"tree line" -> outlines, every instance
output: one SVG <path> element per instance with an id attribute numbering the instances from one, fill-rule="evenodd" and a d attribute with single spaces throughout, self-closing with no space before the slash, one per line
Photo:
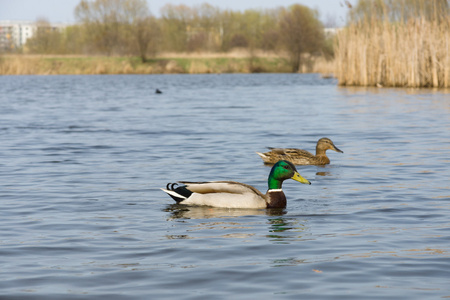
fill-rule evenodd
<path id="1" fill-rule="evenodd" d="M 207 3 L 193 6 L 166 4 L 161 10 L 159 17 L 155 17 L 150 11 L 145 0 L 81 0 L 75 9 L 77 23 L 62 30 L 53 30 L 45 19 L 38 20 L 38 32 L 27 42 L 26 49 L 29 53 L 46 54 L 68 54 L 138 56 L 145 62 L 159 52 L 227 52 L 236 48 L 247 49 L 250 58 L 255 56 L 258 51 L 281 53 L 288 58 L 293 72 L 297 72 L 300 68 L 305 53 L 332 58 L 337 49 L 344 47 L 335 38 L 325 36 L 323 23 L 319 19 L 318 11 L 299 4 L 262 10 L 250 9 L 242 12 L 218 8 Z M 369 29 L 373 22 L 387 22 L 400 25 L 419 18 L 427 22 L 445 22 L 449 20 L 449 0 L 359 0 L 353 7 L 348 1 L 341 2 L 347 4 L 348 10 L 347 26 L 358 23 L 369 23 Z"/>
<path id="2" fill-rule="evenodd" d="M 158 52 L 227 52 L 235 48 L 246 48 L 251 55 L 257 50 L 287 53 L 294 71 L 298 71 L 303 53 L 332 55 L 331 43 L 327 43 L 317 11 L 299 4 L 271 9 L 238 11 L 224 10 L 206 3 L 196 6 L 166 4 L 161 10 L 158 18 L 152 15 L 145 0 L 81 0 L 75 9 L 77 24 L 67 27 L 61 31 L 51 30 L 50 24 L 44 20 L 38 20 L 38 32 L 27 42 L 27 52 L 44 54 L 126 55 L 139 56 L 144 62 Z"/>

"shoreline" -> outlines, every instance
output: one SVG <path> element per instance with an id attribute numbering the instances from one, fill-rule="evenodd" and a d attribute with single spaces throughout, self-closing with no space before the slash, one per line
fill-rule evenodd
<path id="1" fill-rule="evenodd" d="M 143 62 L 137 57 L 109 56 L 63 55 L 8 54 L 0 55 L 0 75 L 79 75 L 84 74 L 88 75 L 115 74 L 183 74 L 236 73 L 291 73 L 288 59 L 281 55 L 262 53 L 258 53 L 251 57 L 244 51 L 228 53 L 164 53 Z M 325 63 L 320 59 L 308 59 L 300 73 L 319 73 L 328 74 L 332 73 L 331 67 L 324 67 L 324 65 L 332 65 L 332 62 Z M 316 67 L 320 65 L 320 70 Z"/>

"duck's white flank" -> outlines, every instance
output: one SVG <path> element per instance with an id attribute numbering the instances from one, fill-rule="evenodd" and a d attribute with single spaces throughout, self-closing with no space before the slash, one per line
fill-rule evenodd
<path id="1" fill-rule="evenodd" d="M 217 207 L 226 208 L 266 208 L 267 206 L 265 200 L 258 195 L 254 193 L 244 193 L 240 194 L 230 193 L 212 193 L 206 194 L 194 193 L 187 199 L 182 201 L 182 204 L 189 205 L 201 205 Z"/>

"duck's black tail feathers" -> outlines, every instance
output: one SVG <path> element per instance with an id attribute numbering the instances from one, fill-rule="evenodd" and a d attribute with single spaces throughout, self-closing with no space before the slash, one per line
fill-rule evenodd
<path id="1" fill-rule="evenodd" d="M 186 186 L 181 186 L 175 187 L 179 184 L 175 183 L 168 183 L 166 187 L 166 189 L 161 189 L 165 192 L 170 196 L 178 203 L 179 203 L 188 198 L 192 193 L 191 191 L 186 188 Z"/>

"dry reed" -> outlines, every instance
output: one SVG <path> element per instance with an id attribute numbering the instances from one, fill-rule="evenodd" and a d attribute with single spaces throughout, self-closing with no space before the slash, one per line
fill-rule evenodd
<path id="1" fill-rule="evenodd" d="M 450 87 L 450 17 L 440 21 L 427 21 L 423 18 L 409 20 L 404 23 L 393 23 L 385 21 L 378 21 L 362 22 L 350 25 L 337 34 L 335 53 L 335 75 L 341 85 L 408 87 L 425 87 L 446 88 Z"/>
<path id="2" fill-rule="evenodd" d="M 40 75 L 91 74 L 156 74 L 179 73 L 189 73 L 193 74 L 204 73 L 249 73 L 258 71 L 269 72 L 288 72 L 290 68 L 287 61 L 285 59 L 272 56 L 259 57 L 252 60 L 251 66 L 247 57 L 231 57 L 226 55 L 207 56 L 203 58 L 201 55 L 191 57 L 187 57 L 182 54 L 179 55 L 173 54 L 173 57 L 163 56 L 144 63 L 137 58 L 130 57 L 72 56 L 23 55 L 6 55 L 0 56 L 0 75 L 29 75 L 33 74 Z"/>

